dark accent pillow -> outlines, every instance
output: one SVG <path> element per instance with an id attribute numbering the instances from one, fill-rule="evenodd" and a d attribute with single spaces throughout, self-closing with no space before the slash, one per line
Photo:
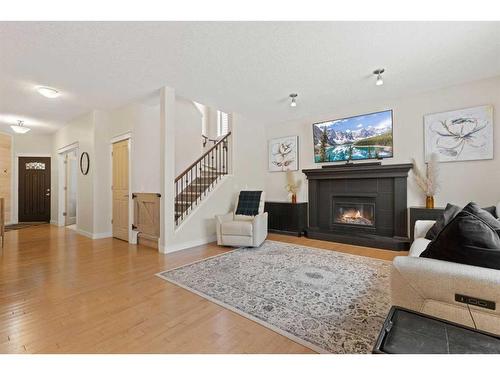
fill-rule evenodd
<path id="1" fill-rule="evenodd" d="M 239 195 L 238 206 L 235 214 L 238 215 L 254 216 L 258 214 L 260 202 L 262 191 L 241 191 Z"/>
<path id="2" fill-rule="evenodd" d="M 486 207 L 482 209 L 484 210 L 491 214 L 495 219 L 499 219 L 496 212 L 496 206 L 488 206 L 490 207 Z"/>
<path id="3" fill-rule="evenodd" d="M 425 258 L 429 258 L 495 269 L 500 269 L 500 222 L 486 211 L 482 209 L 475 203 L 471 202 L 449 222 L 437 236 L 434 240 L 430 242 L 426 249 L 420 256 Z"/>
<path id="4" fill-rule="evenodd" d="M 429 240 L 434 240 L 442 229 L 462 210 L 459 206 L 448 203 L 442 215 L 438 218 L 434 224 L 428 231 L 424 237 Z"/>

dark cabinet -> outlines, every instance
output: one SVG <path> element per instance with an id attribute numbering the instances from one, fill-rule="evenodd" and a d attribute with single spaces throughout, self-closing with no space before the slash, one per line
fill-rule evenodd
<path id="1" fill-rule="evenodd" d="M 265 202 L 265 211 L 268 212 L 268 231 L 276 233 L 289 234 L 300 236 L 304 233 L 307 226 L 307 202 L 296 203 L 284 202 Z"/>

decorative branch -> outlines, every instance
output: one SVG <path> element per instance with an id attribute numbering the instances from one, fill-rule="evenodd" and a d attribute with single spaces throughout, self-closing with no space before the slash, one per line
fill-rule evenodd
<path id="1" fill-rule="evenodd" d="M 439 173 L 439 167 L 438 156 L 436 153 L 432 153 L 429 161 L 427 164 L 425 172 L 418 168 L 416 161 L 413 158 L 413 171 L 417 184 L 424 193 L 428 196 L 434 196 L 439 189 L 438 177 Z"/>

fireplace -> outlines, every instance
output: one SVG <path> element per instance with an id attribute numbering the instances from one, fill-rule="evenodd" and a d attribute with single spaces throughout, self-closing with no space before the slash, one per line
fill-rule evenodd
<path id="1" fill-rule="evenodd" d="M 332 216 L 333 220 L 333 224 L 359 225 L 364 226 L 375 227 L 375 204 L 371 203 L 359 203 L 343 202 L 333 203 L 333 212 Z"/>
<path id="2" fill-rule="evenodd" d="M 369 163 L 352 165 L 331 166 L 315 169 L 303 170 L 308 179 L 309 201 L 309 222 L 307 233 L 308 237 L 325 240 L 365 246 L 397 250 L 406 250 L 409 246 L 407 226 L 407 176 L 412 164 L 384 165 Z"/>

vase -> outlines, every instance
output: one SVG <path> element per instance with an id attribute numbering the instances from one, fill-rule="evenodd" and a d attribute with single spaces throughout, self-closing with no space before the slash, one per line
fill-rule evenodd
<path id="1" fill-rule="evenodd" d="M 292 194 L 291 200 L 292 204 L 298 203 L 297 202 L 297 198 L 296 194 Z"/>
<path id="2" fill-rule="evenodd" d="M 426 199 L 426 208 L 431 209 L 435 208 L 434 207 L 434 197 L 432 196 L 427 196 Z"/>

